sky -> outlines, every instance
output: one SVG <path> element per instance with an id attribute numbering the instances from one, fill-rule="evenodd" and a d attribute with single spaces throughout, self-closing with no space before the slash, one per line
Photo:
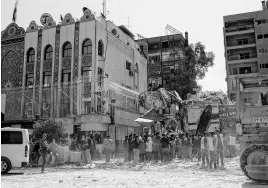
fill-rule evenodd
<path id="1" fill-rule="evenodd" d="M 189 37 L 189 42 L 194 43 L 200 41 L 206 46 L 206 50 L 214 52 L 215 56 L 215 65 L 209 69 L 204 79 L 198 81 L 204 90 L 209 90 L 216 91 L 221 90 L 227 92 L 227 85 L 225 81 L 226 74 L 224 52 L 223 27 L 223 16 L 261 10 L 261 0 L 224 0 L 220 1 L 210 0 L 166 0 L 162 1 L 158 0 L 106 0 L 108 14 L 107 19 L 112 21 L 117 25 L 128 25 L 128 16 L 129 20 L 130 29 L 134 34 L 138 33 L 145 37 L 165 36 L 165 26 L 169 24 L 184 34 L 187 30 Z M 98 17 L 103 10 L 102 5 L 103 0 L 18 0 L 17 23 L 20 27 L 26 29 L 31 21 L 34 20 L 41 26 L 40 18 L 43 13 L 50 13 L 57 23 L 60 21 L 60 14 L 64 15 L 70 12 L 73 17 L 79 19 L 82 15 L 82 8 L 87 7 Z M 5 29 L 12 21 L 12 16 L 16 0 L 1 0 L 1 31 Z"/>

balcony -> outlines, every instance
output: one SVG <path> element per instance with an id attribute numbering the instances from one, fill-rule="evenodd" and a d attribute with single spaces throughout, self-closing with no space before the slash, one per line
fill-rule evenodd
<path id="1" fill-rule="evenodd" d="M 256 62 L 257 60 L 257 54 L 253 54 L 251 55 L 234 55 L 228 56 L 228 64 L 236 64 L 243 63 Z"/>
<path id="2" fill-rule="evenodd" d="M 256 40 L 252 38 L 251 39 L 247 39 L 237 40 L 227 42 L 227 50 L 236 49 L 242 48 L 246 48 L 255 47 L 256 45 Z"/>
<path id="3" fill-rule="evenodd" d="M 242 26 L 238 26 L 230 27 L 225 29 L 226 35 L 226 36 L 235 35 L 245 34 L 250 33 L 254 33 L 254 25 L 240 25 Z"/>
<path id="4" fill-rule="evenodd" d="M 259 76 L 257 75 L 260 73 L 255 73 L 257 72 L 253 73 L 243 74 L 229 75 L 230 80 L 231 79 L 235 79 L 237 77 L 241 78 L 245 78 L 250 77 L 248 78 L 253 77 Z"/>

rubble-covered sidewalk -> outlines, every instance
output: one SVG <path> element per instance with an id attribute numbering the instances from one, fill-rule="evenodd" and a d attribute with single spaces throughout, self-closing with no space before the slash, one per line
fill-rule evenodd
<path id="1" fill-rule="evenodd" d="M 200 165 L 197 161 L 191 162 L 174 161 L 174 162 L 163 164 L 140 164 L 136 165 L 129 163 L 122 163 L 118 160 L 114 160 L 110 165 L 106 165 L 101 161 L 97 161 L 90 169 L 88 166 L 66 165 L 53 168 L 47 168 L 47 172 L 43 174 L 40 173 L 40 168 L 29 168 L 25 170 L 13 170 L 10 175 L 2 175 L 2 187 L 7 188 L 11 187 L 16 188 L 23 188 L 21 187 L 34 188 L 44 187 L 51 188 L 69 188 L 74 187 L 78 188 L 82 187 L 107 188 L 132 188 L 136 187 L 143 188 L 149 187 L 160 188 L 174 187 L 195 188 L 203 188 L 207 187 L 212 188 L 264 188 L 266 185 L 257 185 L 249 181 L 242 173 L 239 167 L 239 158 L 234 158 L 230 159 L 226 159 L 226 170 L 215 170 L 211 171 L 206 169 L 200 169 Z M 24 172 L 23 175 L 19 173 Z"/>

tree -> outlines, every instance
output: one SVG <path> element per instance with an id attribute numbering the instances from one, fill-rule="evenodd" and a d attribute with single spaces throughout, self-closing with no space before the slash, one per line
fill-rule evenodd
<path id="1" fill-rule="evenodd" d="M 183 47 L 183 51 L 184 55 L 180 59 L 180 64 L 176 70 L 175 71 L 175 78 L 173 86 L 173 89 L 177 91 L 180 95 L 183 100 L 187 99 L 187 94 L 190 93 L 190 94 L 194 94 L 196 92 L 192 88 L 197 88 L 201 89 L 201 86 L 197 84 L 197 80 L 199 79 L 203 79 L 209 67 L 213 67 L 214 63 L 215 56 L 213 52 L 206 52 L 205 47 L 201 42 L 197 42 L 195 45 L 191 44 L 185 47 Z"/>
<path id="2" fill-rule="evenodd" d="M 33 126 L 34 130 L 33 132 L 33 136 L 36 138 L 40 137 L 42 134 L 43 133 L 47 133 L 48 137 L 48 140 L 50 140 L 53 138 L 55 138 L 57 142 L 58 141 L 64 137 L 65 130 L 66 130 L 64 125 L 63 124 L 62 120 L 56 119 L 49 119 L 45 120 L 40 120 L 36 122 Z"/>

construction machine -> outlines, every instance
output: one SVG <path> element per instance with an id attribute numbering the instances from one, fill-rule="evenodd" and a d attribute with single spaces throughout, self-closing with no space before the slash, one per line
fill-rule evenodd
<path id="1" fill-rule="evenodd" d="M 241 144 L 241 148 L 242 152 L 240 159 L 240 166 L 245 175 L 250 179 L 259 183 L 268 184 L 268 91 L 268 76 L 246 77 L 236 77 L 236 115 L 237 127 L 240 127 L 237 132 L 239 135 L 238 137 Z"/>

